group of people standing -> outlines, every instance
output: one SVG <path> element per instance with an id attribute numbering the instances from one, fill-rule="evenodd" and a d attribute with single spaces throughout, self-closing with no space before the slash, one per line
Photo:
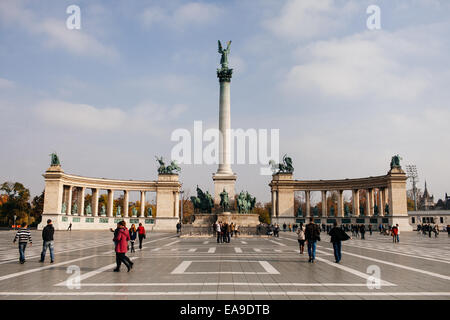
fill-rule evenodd
<path id="1" fill-rule="evenodd" d="M 431 239 L 431 234 L 434 233 L 435 237 L 436 238 L 439 234 L 439 226 L 437 225 L 432 226 L 431 224 L 427 224 L 421 225 L 420 224 L 417 226 L 417 230 L 420 234 L 421 231 L 423 235 L 428 235 Z M 448 230 L 449 236 L 450 234 L 450 230 Z"/>
<path id="2" fill-rule="evenodd" d="M 225 222 L 218 221 L 214 223 L 213 228 L 216 234 L 217 238 L 217 243 L 230 243 L 231 239 L 231 237 L 236 236 L 237 236 L 238 230 L 238 226 L 232 222 L 233 223 L 227 224 L 229 223 Z"/>

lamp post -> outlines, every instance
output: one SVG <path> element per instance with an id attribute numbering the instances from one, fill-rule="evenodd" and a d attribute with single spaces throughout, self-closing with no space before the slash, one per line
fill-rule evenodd
<path id="1" fill-rule="evenodd" d="M 16 220 L 17 216 L 15 214 L 14 216 L 14 230 L 16 230 Z"/>

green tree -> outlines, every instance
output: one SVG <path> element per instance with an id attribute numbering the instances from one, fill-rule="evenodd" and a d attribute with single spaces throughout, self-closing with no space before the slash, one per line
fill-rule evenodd
<path id="1" fill-rule="evenodd" d="M 37 224 L 41 222 L 44 204 L 44 198 L 45 194 L 43 190 L 41 194 L 42 195 L 36 196 L 34 197 L 31 204 L 31 210 L 30 214 L 33 219 L 33 224 Z"/>
<path id="2" fill-rule="evenodd" d="M 16 222 L 20 223 L 24 221 L 28 222 L 28 218 L 31 210 L 31 206 L 29 202 L 30 198 L 30 193 L 28 189 L 24 187 L 21 183 L 17 182 L 5 182 L 0 186 L 0 191 L 2 191 L 6 194 L 8 198 L 6 202 L 1 205 L 0 210 L 0 214 L 4 222 L 10 225 L 14 222 L 14 215 L 18 216 Z"/>

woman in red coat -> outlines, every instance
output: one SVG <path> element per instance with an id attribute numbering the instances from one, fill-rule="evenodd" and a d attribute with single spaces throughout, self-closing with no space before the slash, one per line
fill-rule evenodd
<path id="1" fill-rule="evenodd" d="M 133 262 L 125 255 L 128 250 L 128 241 L 130 240 L 130 236 L 128 231 L 126 227 L 125 221 L 121 221 L 118 225 L 118 229 L 116 230 L 114 240 L 115 244 L 116 260 L 117 266 L 114 272 L 119 272 L 122 261 L 126 265 L 128 273 L 133 266 Z"/>

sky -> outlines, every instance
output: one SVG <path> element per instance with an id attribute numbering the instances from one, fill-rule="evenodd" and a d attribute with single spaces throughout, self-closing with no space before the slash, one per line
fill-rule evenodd
<path id="1" fill-rule="evenodd" d="M 169 159 L 176 143 L 170 139 L 176 129 L 194 130 L 194 121 L 202 121 L 204 129 L 218 127 L 219 84 L 216 74 L 220 59 L 216 42 L 232 40 L 229 64 L 234 69 L 231 83 L 231 127 L 245 129 L 279 129 L 279 156 L 286 154 L 293 158 L 294 178 L 300 180 L 359 178 L 387 174 L 392 155 L 399 154 L 402 158 L 401 165 L 413 164 L 417 166 L 421 189 L 426 179 L 429 192 L 441 199 L 449 191 L 450 129 L 450 72 L 449 63 L 450 41 L 450 0 L 402 0 L 392 1 L 338 0 L 130 1 L 0 0 L 0 7 L 0 181 L 20 181 L 36 196 L 44 189 L 43 173 L 49 166 L 51 152 L 58 152 L 64 172 L 84 176 L 122 179 L 155 180 L 157 176 L 156 155 Z M 270 201 L 270 176 L 260 174 L 261 164 L 236 164 L 231 167 L 237 175 L 236 191 L 247 190 L 261 202 Z M 181 164 L 180 179 L 187 194 L 194 195 L 196 186 L 214 193 L 212 177 L 218 165 L 196 164 Z M 380 29 L 371 30 L 367 26 L 367 8 L 370 4 L 380 7 Z M 69 5 L 80 6 L 80 30 L 66 28 Z"/>

